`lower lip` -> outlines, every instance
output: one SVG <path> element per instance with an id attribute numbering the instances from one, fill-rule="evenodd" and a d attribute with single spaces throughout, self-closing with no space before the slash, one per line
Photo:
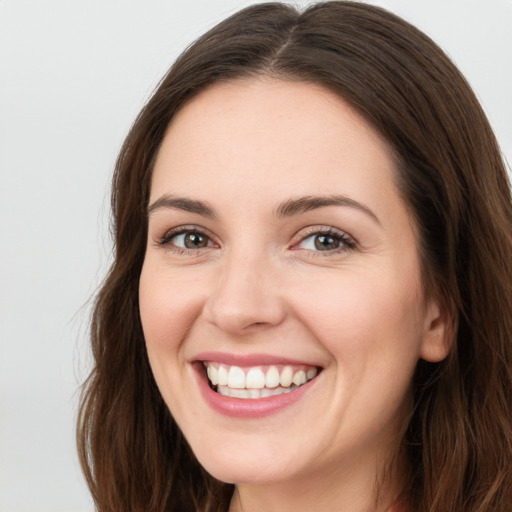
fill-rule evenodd
<path id="1" fill-rule="evenodd" d="M 210 386 L 202 368 L 202 364 L 196 367 L 196 378 L 202 395 L 207 404 L 215 411 L 221 414 L 228 416 L 242 418 L 257 418 L 267 416 L 278 412 L 297 402 L 309 391 L 316 381 L 318 376 L 293 391 L 273 396 L 257 399 L 243 399 L 230 397 L 222 395 L 214 391 Z"/>

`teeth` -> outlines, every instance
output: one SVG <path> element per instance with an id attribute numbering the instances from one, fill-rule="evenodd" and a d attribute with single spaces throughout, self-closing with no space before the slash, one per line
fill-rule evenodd
<path id="1" fill-rule="evenodd" d="M 230 396 L 237 398 L 249 398 L 251 397 L 246 395 L 250 394 L 248 392 L 248 390 L 243 389 L 229 388 L 227 389 L 230 389 Z"/>
<path id="2" fill-rule="evenodd" d="M 292 391 L 315 377 L 318 372 L 316 367 L 293 367 L 289 365 L 278 367 L 274 365 L 267 367 L 242 368 L 237 366 L 228 366 L 217 363 L 205 363 L 207 376 L 210 382 L 220 394 L 238 398 L 262 398 Z"/>
<path id="3" fill-rule="evenodd" d="M 218 369 L 213 366 L 208 366 L 207 371 L 207 373 L 208 377 L 213 385 L 217 385 L 218 383 Z"/>
<path id="4" fill-rule="evenodd" d="M 274 366 L 270 366 L 266 373 L 265 382 L 265 386 L 268 388 L 274 388 L 280 385 L 280 379 L 279 370 Z"/>
<path id="5" fill-rule="evenodd" d="M 228 387 L 233 388 L 241 389 L 245 388 L 245 373 L 241 368 L 236 366 L 232 366 L 229 371 L 228 376 L 228 381 L 227 383 Z"/>
<path id="6" fill-rule="evenodd" d="M 218 370 L 218 385 L 222 385 L 226 386 L 228 383 L 228 373 L 227 369 L 223 366 L 220 366 Z"/>
<path id="7" fill-rule="evenodd" d="M 292 383 L 298 386 L 299 386 L 303 384 L 307 381 L 306 374 L 304 371 L 301 370 L 293 374 Z"/>
<path id="8" fill-rule="evenodd" d="M 286 366 L 283 370 L 280 376 L 280 383 L 282 387 L 289 387 L 291 384 L 293 380 L 293 370 L 290 366 Z"/>
<path id="9" fill-rule="evenodd" d="M 251 368 L 247 374 L 245 378 L 245 387 L 253 389 L 260 389 L 265 387 L 266 382 L 266 378 L 261 369 L 257 368 Z"/>
<path id="10" fill-rule="evenodd" d="M 218 386 L 217 391 L 220 395 L 227 396 L 236 398 L 247 399 L 253 399 L 264 398 L 290 392 L 298 388 L 293 384 L 291 387 L 287 388 L 279 387 L 272 389 L 267 388 L 259 389 L 241 389 L 231 388 L 227 386 Z"/>
<path id="11" fill-rule="evenodd" d="M 317 369 L 315 368 L 310 368 L 312 369 L 308 370 L 306 374 L 307 380 L 310 380 L 314 378 L 317 374 Z"/>

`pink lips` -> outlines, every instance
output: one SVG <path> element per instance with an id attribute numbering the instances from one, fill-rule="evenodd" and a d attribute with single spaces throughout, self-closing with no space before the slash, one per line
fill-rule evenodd
<path id="1" fill-rule="evenodd" d="M 196 378 L 200 391 L 205 401 L 212 409 L 221 414 L 233 417 L 250 419 L 267 416 L 278 412 L 300 400 L 314 385 L 316 378 L 288 393 L 257 399 L 243 399 L 224 396 L 211 389 L 204 372 L 202 361 L 214 361 L 228 365 L 245 366 L 286 365 L 298 365 L 317 366 L 301 361 L 260 354 L 245 355 L 241 356 L 223 353 L 207 352 L 196 355 L 194 359 L 196 364 L 192 365 L 195 370 Z"/>
<path id="2" fill-rule="evenodd" d="M 228 365 L 234 365 L 242 367 L 253 366 L 280 365 L 294 365 L 315 366 L 319 366 L 318 364 L 295 359 L 285 358 L 278 356 L 263 354 L 249 354 L 245 355 L 241 354 L 232 354 L 221 352 L 202 352 L 194 357 L 194 361 L 209 361 L 222 363 Z"/>

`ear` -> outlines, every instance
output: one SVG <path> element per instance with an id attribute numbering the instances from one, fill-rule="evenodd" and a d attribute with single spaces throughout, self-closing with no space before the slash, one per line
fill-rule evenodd
<path id="1" fill-rule="evenodd" d="M 446 358 L 451 349 L 455 339 L 457 321 L 452 308 L 432 297 L 427 303 L 426 308 L 424 331 L 420 354 L 421 358 L 429 362 L 438 362 Z"/>

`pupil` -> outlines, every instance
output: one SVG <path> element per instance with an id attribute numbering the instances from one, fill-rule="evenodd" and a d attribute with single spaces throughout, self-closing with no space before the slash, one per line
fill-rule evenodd
<path id="1" fill-rule="evenodd" d="M 185 240 L 185 246 L 188 248 L 192 248 L 192 249 L 204 247 L 208 244 L 207 243 L 206 237 L 200 234 L 196 233 L 190 233 L 186 235 Z"/>
<path id="2" fill-rule="evenodd" d="M 328 235 L 320 235 L 315 238 L 315 247 L 320 250 L 328 250 L 335 249 L 339 247 L 339 241 L 333 237 Z"/>

